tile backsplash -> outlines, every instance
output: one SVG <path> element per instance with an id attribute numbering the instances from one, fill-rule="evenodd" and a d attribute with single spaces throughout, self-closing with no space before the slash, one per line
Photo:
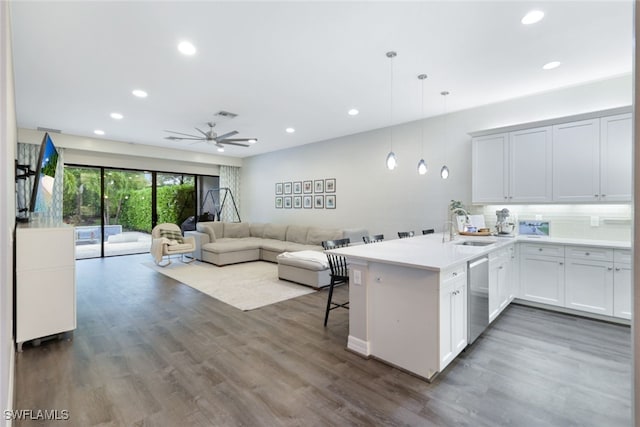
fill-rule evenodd
<path id="1" fill-rule="evenodd" d="M 511 221 L 517 225 L 518 220 L 541 220 L 550 222 L 550 236 L 555 237 L 626 241 L 632 241 L 632 204 L 588 204 L 584 205 L 490 205 L 473 207 L 473 213 L 484 214 L 487 227 L 494 228 L 496 221 L 496 211 L 505 208 L 509 209 L 511 216 Z"/>

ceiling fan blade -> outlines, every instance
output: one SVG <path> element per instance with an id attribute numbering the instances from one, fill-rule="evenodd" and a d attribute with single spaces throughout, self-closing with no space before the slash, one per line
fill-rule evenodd
<path id="1" fill-rule="evenodd" d="M 198 135 L 194 135 L 178 132 L 169 130 L 165 130 L 165 132 L 173 133 L 175 134 L 182 135 L 195 138 L 199 138 L 199 136 Z"/>
<path id="2" fill-rule="evenodd" d="M 164 138 L 166 139 L 175 141 L 188 140 L 203 141 L 204 139 L 200 137 L 180 137 L 172 136 L 168 136 Z"/>
<path id="3" fill-rule="evenodd" d="M 216 139 L 216 140 L 220 141 L 225 139 L 226 138 L 234 135 L 238 133 L 237 131 L 233 131 L 222 135 L 217 136 Z"/>
<path id="4" fill-rule="evenodd" d="M 203 135 L 204 135 L 205 138 L 209 138 L 209 135 L 205 132 L 199 129 L 200 128 L 194 128 L 198 131 Z"/>
<path id="5" fill-rule="evenodd" d="M 221 140 L 223 141 L 218 141 L 219 144 L 224 144 L 237 146 L 248 147 L 250 146 L 247 144 L 243 144 L 235 142 L 230 142 L 230 140 Z"/>
<path id="6" fill-rule="evenodd" d="M 231 138 L 227 139 L 224 139 L 224 141 L 240 142 L 244 142 L 255 141 L 257 142 L 257 138 Z"/>

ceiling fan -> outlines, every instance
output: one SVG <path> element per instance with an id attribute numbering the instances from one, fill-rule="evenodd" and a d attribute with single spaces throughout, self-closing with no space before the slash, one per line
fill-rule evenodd
<path id="1" fill-rule="evenodd" d="M 230 138 L 238 133 L 238 131 L 232 131 L 219 136 L 214 130 L 216 124 L 213 122 L 208 122 L 209 130 L 206 132 L 196 127 L 195 129 L 202 135 L 194 135 L 168 130 L 164 130 L 167 132 L 182 136 L 175 136 L 173 135 L 165 137 L 165 139 L 176 141 L 186 140 L 201 141 L 211 143 L 217 147 L 219 152 L 224 150 L 224 145 L 230 145 L 248 147 L 257 142 L 257 138 Z"/>

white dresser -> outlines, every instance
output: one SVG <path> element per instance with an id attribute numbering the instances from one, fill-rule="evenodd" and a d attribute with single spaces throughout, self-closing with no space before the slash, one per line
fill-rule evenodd
<path id="1" fill-rule="evenodd" d="M 20 352 L 24 342 L 66 332 L 73 331 L 76 327 L 76 298 L 74 228 L 61 224 L 56 226 L 33 224 L 20 224 L 16 230 L 16 286 L 15 290 L 16 342 Z"/>

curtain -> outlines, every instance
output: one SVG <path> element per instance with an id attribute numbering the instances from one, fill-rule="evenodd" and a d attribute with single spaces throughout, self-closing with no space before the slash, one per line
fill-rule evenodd
<path id="1" fill-rule="evenodd" d="M 39 219 L 44 221 L 56 223 L 62 221 L 63 203 L 63 184 L 64 162 L 64 149 L 60 147 L 56 147 L 58 154 L 58 161 L 56 169 L 56 178 L 54 183 L 51 208 L 45 212 L 39 213 Z M 40 145 L 24 143 L 17 143 L 17 160 L 18 164 L 28 166 L 30 170 L 35 171 L 40 149 Z M 32 176 L 25 179 L 20 179 L 16 181 L 16 209 L 28 209 L 30 205 L 32 191 L 35 179 L 36 177 Z M 16 215 L 22 217 L 29 215 L 24 212 L 17 212 Z M 16 174 L 24 173 L 18 170 Z"/>
<path id="2" fill-rule="evenodd" d="M 231 166 L 220 166 L 219 185 L 220 183 L 220 196 L 221 200 L 224 200 L 226 194 L 226 198 L 220 214 L 220 221 L 235 222 L 240 221 L 239 213 L 240 209 L 239 203 L 240 195 L 240 168 Z M 238 213 L 235 212 L 237 208 Z"/>

